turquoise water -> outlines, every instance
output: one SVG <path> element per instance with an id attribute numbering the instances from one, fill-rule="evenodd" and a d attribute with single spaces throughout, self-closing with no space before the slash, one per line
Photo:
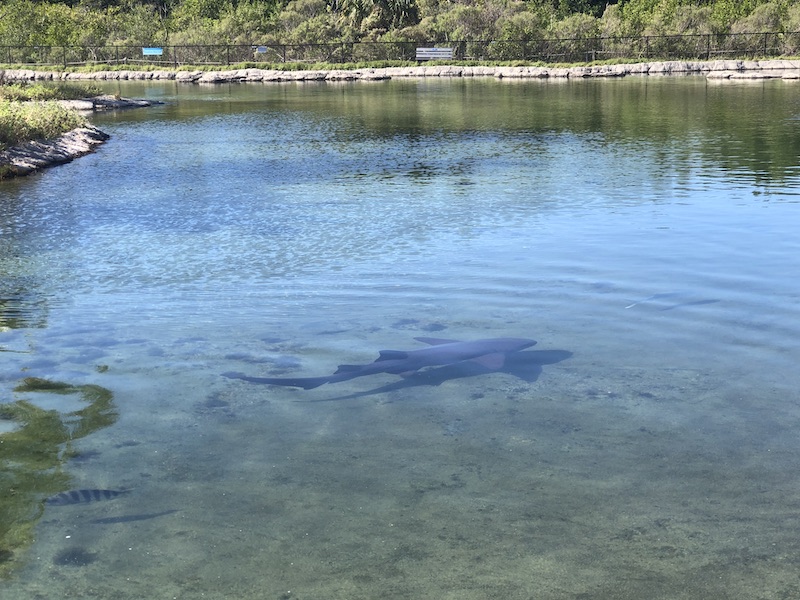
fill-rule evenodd
<path id="1" fill-rule="evenodd" d="M 15 522 L 28 528 L 29 544 L 4 540 L 0 558 L 13 569 L 1 586 L 16 598 L 670 598 L 782 598 L 798 596 L 798 365 L 800 99 L 794 82 L 713 83 L 692 77 L 560 82 L 439 81 L 219 86 L 107 83 L 108 91 L 161 100 L 164 105 L 94 118 L 113 138 L 96 153 L 34 177 L 0 184 L 0 378 L 5 406 L 21 400 L 75 422 L 84 398 L 15 389 L 26 376 L 113 393 L 113 418 L 87 426 L 37 468 L 6 450 L 3 457 Z M 418 350 L 420 336 L 465 340 L 501 337 L 533 338 L 539 343 L 494 372 L 467 363 L 407 379 L 382 373 L 307 390 L 226 379 L 220 374 L 235 370 L 258 378 L 330 375 L 341 364 L 370 364 L 382 349 Z M 45 497 L 69 489 L 131 489 L 114 500 L 70 506 L 41 506 Z M 6 416 L 0 442 L 22 426 Z"/>

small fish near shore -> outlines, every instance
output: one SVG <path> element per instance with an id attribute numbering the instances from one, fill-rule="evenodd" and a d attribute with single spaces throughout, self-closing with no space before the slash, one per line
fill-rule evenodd
<path id="1" fill-rule="evenodd" d="M 45 500 L 45 504 L 49 506 L 62 506 L 80 504 L 87 504 L 102 501 L 112 500 L 131 492 L 132 490 L 91 489 L 78 489 L 64 492 L 49 497 Z"/>

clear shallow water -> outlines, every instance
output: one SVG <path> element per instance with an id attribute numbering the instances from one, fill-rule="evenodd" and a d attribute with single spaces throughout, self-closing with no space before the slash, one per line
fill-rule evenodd
<path id="1" fill-rule="evenodd" d="M 0 184 L 0 264 L 4 289 L 1 380 L 6 398 L 74 411 L 75 398 L 11 390 L 26 376 L 111 390 L 117 420 L 74 440 L 58 464 L 70 488 L 133 488 L 130 495 L 102 503 L 48 508 L 33 524 L 33 543 L 10 559 L 21 565 L 3 585 L 19 597 L 342 598 L 606 598 L 789 597 L 796 594 L 798 480 L 798 239 L 796 234 L 800 103 L 793 83 L 711 84 L 700 78 L 575 82 L 413 81 L 350 85 L 196 86 L 109 84 L 110 91 L 165 100 L 161 107 L 98 117 L 95 121 L 114 137 L 95 154 L 37 177 Z M 338 364 L 372 362 L 381 348 L 416 349 L 418 335 L 468 340 L 507 336 L 535 338 L 539 343 L 496 374 L 462 366 L 407 381 L 382 374 L 307 390 L 255 385 L 219 376 L 229 370 L 260 377 L 332 374 Z M 53 491 L 31 485 L 30 509 Z"/>

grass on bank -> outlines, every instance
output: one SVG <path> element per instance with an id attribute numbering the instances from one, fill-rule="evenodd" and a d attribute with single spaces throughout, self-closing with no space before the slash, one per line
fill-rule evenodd
<path id="1" fill-rule="evenodd" d="M 70 84 L 50 85 L 42 83 L 17 82 L 6 83 L 0 82 L 0 99 L 15 101 L 32 101 L 65 100 L 85 98 L 96 96 L 102 94 L 102 90 L 98 86 L 88 85 L 76 85 Z"/>
<path id="2" fill-rule="evenodd" d="M 54 101 L 26 103 L 0 99 L 0 150 L 25 141 L 54 138 L 75 128 L 85 126 L 87 122 L 85 118 L 75 111 L 62 106 Z"/>
<path id="3" fill-rule="evenodd" d="M 22 83 L 0 84 L 0 150 L 25 141 L 53 138 L 73 129 L 86 125 L 86 119 L 75 111 L 62 106 L 55 100 L 82 98 L 96 96 L 102 92 L 96 86 L 78 85 L 47 85 L 39 83 Z"/>

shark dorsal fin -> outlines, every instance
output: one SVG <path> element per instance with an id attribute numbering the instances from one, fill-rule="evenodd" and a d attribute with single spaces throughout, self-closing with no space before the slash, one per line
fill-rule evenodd
<path id="1" fill-rule="evenodd" d="M 408 358 L 408 352 L 404 351 L 392 350 L 380 350 L 379 353 L 379 358 L 374 361 L 375 362 L 390 360 L 403 360 Z"/>
<path id="2" fill-rule="evenodd" d="M 446 339 L 426 337 L 415 337 L 414 340 L 430 345 L 440 345 L 453 343 L 457 343 L 459 340 Z"/>

